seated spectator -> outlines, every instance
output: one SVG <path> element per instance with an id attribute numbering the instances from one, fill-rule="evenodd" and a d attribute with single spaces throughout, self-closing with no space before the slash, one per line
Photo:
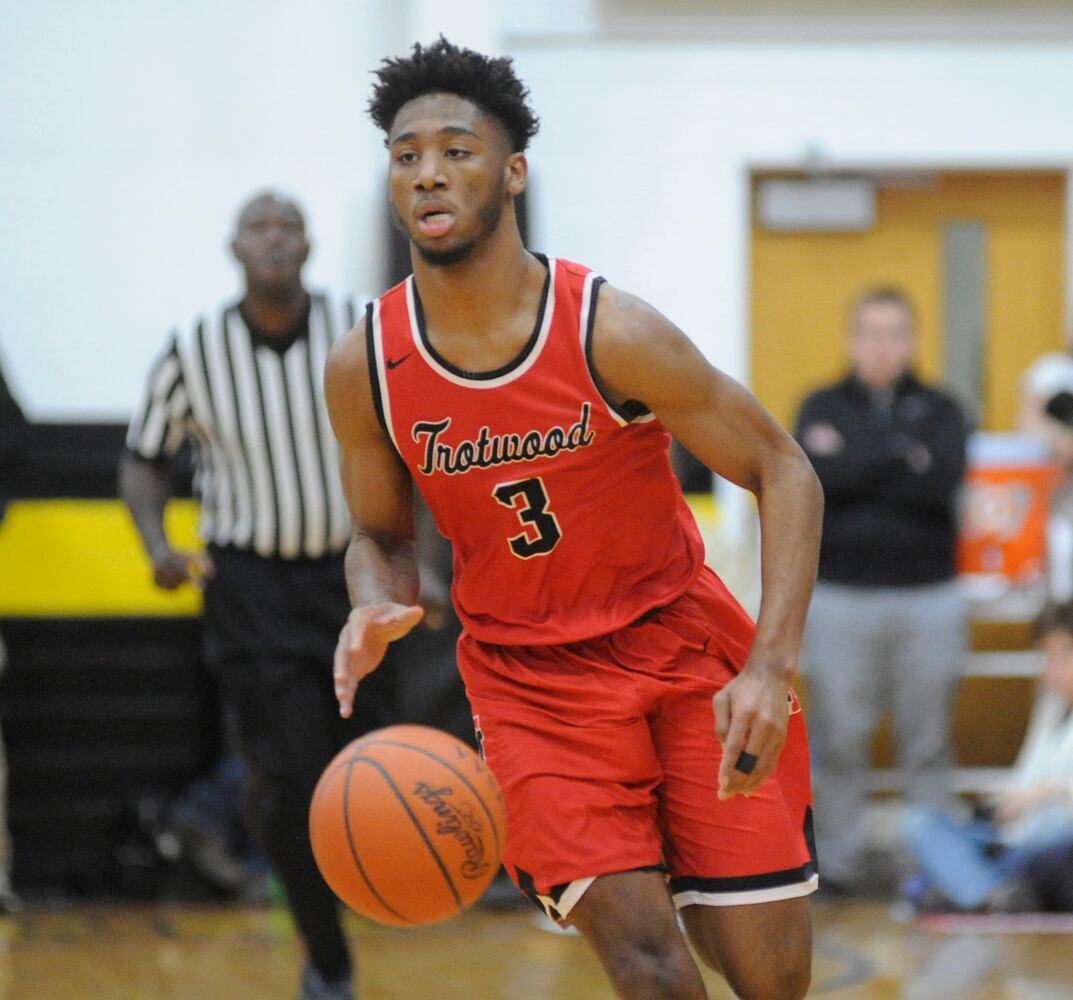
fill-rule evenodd
<path id="1" fill-rule="evenodd" d="M 1035 909 L 1043 902 L 1032 872 L 1050 870 L 1056 858 L 1073 856 L 1073 604 L 1049 606 L 1037 622 L 1037 640 L 1044 657 L 1040 694 L 1032 713 L 1026 737 L 1006 790 L 991 803 L 986 815 L 964 822 L 932 807 L 913 808 L 906 820 L 907 839 L 921 874 L 909 894 L 916 903 L 928 894 L 956 909 Z"/>

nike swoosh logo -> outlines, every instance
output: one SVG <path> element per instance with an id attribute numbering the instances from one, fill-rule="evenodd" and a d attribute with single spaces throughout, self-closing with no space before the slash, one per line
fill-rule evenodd
<path id="1" fill-rule="evenodd" d="M 393 369 L 404 362 L 413 352 L 412 350 L 405 355 L 397 359 L 388 359 L 386 362 L 388 369 Z"/>

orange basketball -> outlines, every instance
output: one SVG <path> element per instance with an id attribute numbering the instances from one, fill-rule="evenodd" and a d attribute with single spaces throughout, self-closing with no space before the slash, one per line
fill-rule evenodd
<path id="1" fill-rule="evenodd" d="M 416 725 L 398 725 L 375 731 L 349 744 L 330 763 L 317 784 L 310 807 L 310 832 L 314 856 L 327 883 L 346 905 L 377 922 L 394 926 L 416 926 L 448 919 L 480 898 L 500 867 L 506 826 L 505 808 L 500 788 L 486 764 L 466 745 L 443 731 Z"/>

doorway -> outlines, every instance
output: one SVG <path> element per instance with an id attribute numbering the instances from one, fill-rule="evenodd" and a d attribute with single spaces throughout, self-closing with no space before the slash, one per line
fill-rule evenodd
<path id="1" fill-rule="evenodd" d="M 767 178 L 803 176 L 799 174 L 754 173 L 751 257 L 751 374 L 753 391 L 786 427 L 792 425 L 799 404 L 808 392 L 845 372 L 845 336 L 850 304 L 859 293 L 873 286 L 895 286 L 909 295 L 918 310 L 920 345 L 919 370 L 925 378 L 946 384 L 962 399 L 982 430 L 1012 430 L 1017 412 L 1017 379 L 1038 355 L 1064 348 L 1066 176 L 1062 171 L 938 171 L 908 175 L 875 175 L 875 211 L 873 224 L 853 231 L 780 231 L 760 223 L 756 207 L 758 186 Z"/>

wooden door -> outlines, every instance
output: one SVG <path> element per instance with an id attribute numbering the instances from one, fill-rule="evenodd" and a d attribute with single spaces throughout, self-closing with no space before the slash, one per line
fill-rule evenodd
<path id="1" fill-rule="evenodd" d="M 985 244 L 984 326 L 982 351 L 981 428 L 1011 430 L 1015 416 L 1018 378 L 1036 356 L 1064 347 L 1065 174 L 1056 171 L 1040 172 L 943 172 L 912 184 L 879 186 L 876 225 L 866 232 L 769 232 L 753 219 L 751 258 L 751 373 L 753 390 L 784 425 L 791 425 L 803 395 L 845 371 L 845 337 L 850 303 L 862 291 L 874 285 L 895 285 L 909 294 L 919 308 L 920 370 L 926 378 L 942 380 L 945 372 L 943 350 L 944 232 L 951 223 L 976 222 L 983 228 Z"/>

